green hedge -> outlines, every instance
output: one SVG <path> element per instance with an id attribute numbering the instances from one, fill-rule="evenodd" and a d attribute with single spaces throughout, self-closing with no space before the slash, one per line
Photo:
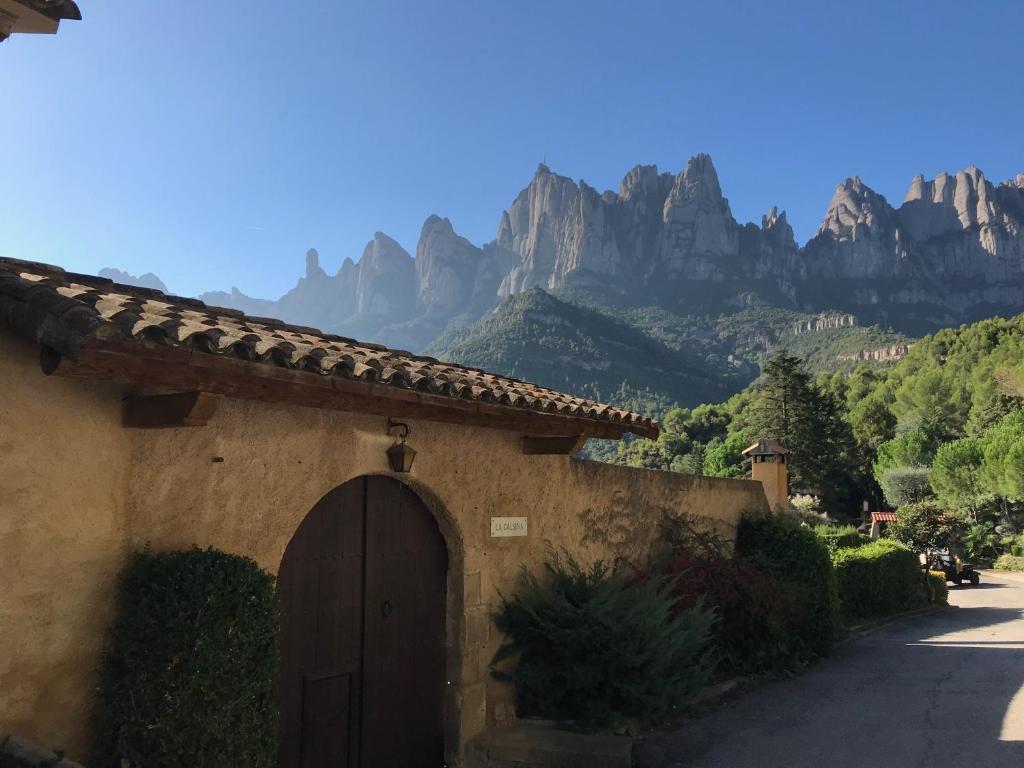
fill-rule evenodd
<path id="1" fill-rule="evenodd" d="M 839 603 L 835 576 L 827 548 L 817 535 L 788 516 L 774 515 L 749 515 L 743 517 L 737 530 L 736 552 L 774 576 L 793 596 L 798 606 L 793 627 L 794 642 L 804 657 L 825 656 L 838 638 L 840 630 Z"/>
<path id="2" fill-rule="evenodd" d="M 927 581 L 930 603 L 937 605 L 948 605 L 948 588 L 945 573 L 938 571 L 928 571 L 927 576 Z"/>
<path id="3" fill-rule="evenodd" d="M 904 545 L 888 539 L 880 539 L 861 547 L 839 550 L 833 557 L 843 615 L 848 621 L 886 615 L 919 607 L 924 601 L 922 570 L 918 557 Z"/>
<path id="4" fill-rule="evenodd" d="M 515 593 L 504 601 L 494 621 L 509 638 L 496 655 L 492 668 L 497 677 L 507 677 L 495 669 L 504 657 L 518 656 L 511 678 L 515 685 L 518 715 L 573 722 L 585 726 L 604 726 L 631 719 L 653 724 L 672 716 L 707 683 L 714 665 L 709 649 L 716 616 L 701 604 L 680 610 L 672 579 L 635 577 L 621 570 L 612 571 L 599 562 L 586 570 L 570 557 L 551 556 L 543 580 L 523 569 Z"/>
<path id="5" fill-rule="evenodd" d="M 835 554 L 839 549 L 861 547 L 870 540 L 851 525 L 842 526 L 822 525 L 812 529 L 825 545 L 831 555 Z"/>
<path id="6" fill-rule="evenodd" d="M 1024 556 L 1017 556 L 1009 554 L 1003 554 L 998 557 L 993 566 L 995 569 L 1013 571 L 1024 571 Z"/>
<path id="7" fill-rule="evenodd" d="M 118 768 L 125 761 L 140 768 L 181 768 L 185 766 L 270 768 L 275 765 L 278 725 L 277 702 L 278 622 L 274 579 L 250 559 L 213 550 L 194 550 L 154 554 L 142 552 L 132 557 L 120 585 L 117 614 L 102 661 L 92 763 L 95 768 Z"/>

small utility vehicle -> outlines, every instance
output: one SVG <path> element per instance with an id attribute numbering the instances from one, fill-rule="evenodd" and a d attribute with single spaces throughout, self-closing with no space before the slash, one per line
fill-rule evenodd
<path id="1" fill-rule="evenodd" d="M 947 551 L 937 551 L 930 554 L 928 562 L 928 569 L 944 573 L 946 580 L 960 586 L 965 580 L 973 586 L 977 586 L 980 582 L 980 575 L 972 564 L 961 561 L 959 556 L 952 555 Z"/>

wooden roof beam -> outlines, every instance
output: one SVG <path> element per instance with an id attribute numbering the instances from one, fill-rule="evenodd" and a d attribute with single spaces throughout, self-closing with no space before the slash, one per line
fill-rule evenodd
<path id="1" fill-rule="evenodd" d="M 270 402 L 290 403 L 304 406 L 485 427 L 520 432 L 530 435 L 617 439 L 630 432 L 647 437 L 657 437 L 658 427 L 585 418 L 564 414 L 537 411 L 477 400 L 456 398 L 386 385 L 264 364 L 183 348 L 93 339 L 81 350 L 77 362 L 44 351 L 41 361 L 44 372 L 55 375 L 120 382 L 143 386 L 161 387 L 182 392 L 200 392 Z"/>
<path id="2" fill-rule="evenodd" d="M 133 428 L 156 428 L 205 426 L 215 413 L 224 396 L 198 390 L 171 394 L 126 397 L 123 401 L 123 426 Z"/>

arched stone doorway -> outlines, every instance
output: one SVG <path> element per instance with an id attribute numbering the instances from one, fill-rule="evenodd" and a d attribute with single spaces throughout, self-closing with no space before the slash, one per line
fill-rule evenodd
<path id="1" fill-rule="evenodd" d="M 300 524 L 285 552 L 279 572 L 278 591 L 282 608 L 280 768 L 412 768 L 443 765 L 444 757 L 445 642 L 447 551 L 436 521 L 419 497 L 396 478 L 368 475 L 348 482 L 324 496 Z"/>

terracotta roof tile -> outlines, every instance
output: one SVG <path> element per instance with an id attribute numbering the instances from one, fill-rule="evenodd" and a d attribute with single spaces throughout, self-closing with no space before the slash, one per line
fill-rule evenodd
<path id="1" fill-rule="evenodd" d="M 84 343 L 94 337 L 131 341 L 142 340 L 266 364 L 405 388 L 448 397 L 497 403 L 518 409 L 561 414 L 598 421 L 635 426 L 646 433 L 657 429 L 656 422 L 639 414 L 470 367 L 453 364 L 266 318 L 247 316 L 237 310 L 208 306 L 197 300 L 167 295 L 155 290 L 117 284 L 105 278 L 71 273 L 50 265 L 0 258 L 0 321 L 54 349 L 73 360 Z"/>

